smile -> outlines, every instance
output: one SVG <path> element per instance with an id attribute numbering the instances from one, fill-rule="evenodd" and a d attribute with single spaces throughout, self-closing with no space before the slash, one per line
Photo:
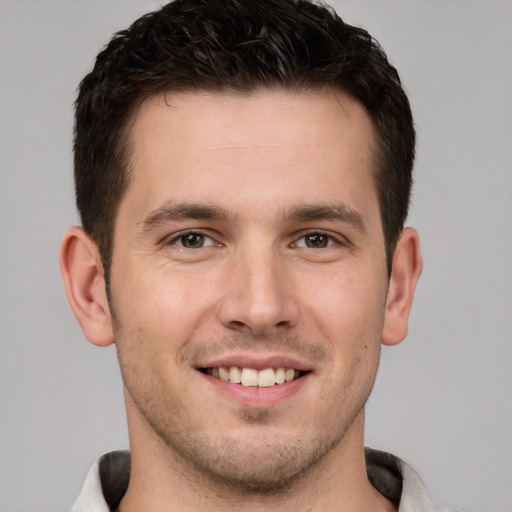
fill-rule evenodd
<path id="1" fill-rule="evenodd" d="M 247 387 L 270 387 L 293 381 L 308 372 L 301 371 L 291 368 L 277 367 L 279 368 L 267 368 L 260 370 L 250 368 L 233 366 L 229 367 L 219 366 L 221 367 L 207 367 L 200 370 L 208 375 L 219 379 L 223 381 L 241 385 Z"/>

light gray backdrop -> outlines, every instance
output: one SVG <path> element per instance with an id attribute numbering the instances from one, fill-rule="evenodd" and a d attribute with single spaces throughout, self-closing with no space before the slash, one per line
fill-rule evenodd
<path id="1" fill-rule="evenodd" d="M 411 98 L 419 138 L 414 205 L 409 221 L 421 232 L 425 266 L 414 307 L 409 337 L 402 345 L 385 349 L 376 388 L 368 407 L 367 444 L 396 453 L 419 470 L 435 499 L 469 512 L 512 512 L 512 201 L 512 1 L 424 0 L 340 0 L 335 4 L 344 19 L 368 28 L 381 42 L 400 71 Z M 128 446 L 120 379 L 113 349 L 98 349 L 85 341 L 67 306 L 57 266 L 57 246 L 66 227 L 77 222 L 73 199 L 71 145 L 73 104 L 77 83 L 92 66 L 93 58 L 112 34 L 158 4 L 151 0 L 70 1 L 66 0 L 0 0 L 0 274 L 1 280 L 0 315 L 0 510 L 7 512 L 65 511 L 70 507 L 94 458 L 103 452 Z"/>

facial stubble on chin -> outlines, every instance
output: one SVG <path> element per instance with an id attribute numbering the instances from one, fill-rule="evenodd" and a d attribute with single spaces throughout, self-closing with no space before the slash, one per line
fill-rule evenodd
<path id="1" fill-rule="evenodd" d="M 329 452 L 339 444 L 357 416 L 361 413 L 374 381 L 368 383 L 364 398 L 360 402 L 360 407 L 353 410 L 351 415 L 329 430 L 321 421 L 311 426 L 301 437 L 267 438 L 256 441 L 249 436 L 243 439 L 215 438 L 203 431 L 202 425 L 191 417 L 185 404 L 181 402 L 182 390 L 167 390 L 162 379 L 152 379 L 155 365 L 151 355 L 144 351 L 145 339 L 141 330 L 132 348 L 137 354 L 131 354 L 131 363 L 126 362 L 118 343 L 118 356 L 125 386 L 138 412 L 163 444 L 167 447 L 170 465 L 176 464 L 182 474 L 189 474 L 189 482 L 197 482 L 198 489 L 208 483 L 237 495 L 270 495 L 284 494 L 319 467 Z M 250 345 L 254 346 L 255 340 L 237 336 L 208 344 L 191 344 L 191 349 L 177 357 L 182 364 L 201 353 L 211 356 L 230 348 L 243 348 Z M 272 427 L 279 419 L 271 408 L 241 407 L 236 414 L 240 423 L 258 431 L 259 427 Z M 322 345 L 312 345 L 290 337 L 284 337 L 279 340 L 270 340 L 269 344 L 279 343 L 281 347 L 289 346 L 307 355 L 314 361 L 324 362 L 330 356 Z M 331 391 L 345 396 L 338 399 L 334 403 L 350 402 L 351 384 L 349 380 L 344 389 Z M 121 331 L 118 324 L 116 339 L 120 339 Z"/>
<path id="2" fill-rule="evenodd" d="M 168 463 L 178 472 L 186 476 L 188 482 L 200 492 L 204 492 L 205 486 L 218 491 L 222 489 L 234 496 L 269 496 L 284 495 L 310 474 L 324 460 L 326 455 L 339 443 L 345 434 L 345 429 L 332 439 L 318 431 L 317 439 L 287 439 L 280 442 L 270 441 L 254 444 L 249 443 L 245 440 L 225 439 L 214 439 L 206 435 L 198 435 L 197 430 L 193 428 L 179 429 L 174 425 L 170 425 L 166 418 L 136 404 L 145 419 L 160 440 L 169 450 Z M 250 425 L 264 426 L 272 423 L 272 411 L 244 409 L 237 416 Z"/>

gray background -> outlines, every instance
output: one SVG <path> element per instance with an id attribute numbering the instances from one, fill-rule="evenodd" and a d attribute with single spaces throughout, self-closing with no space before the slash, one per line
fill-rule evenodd
<path id="1" fill-rule="evenodd" d="M 419 137 L 414 205 L 409 221 L 421 232 L 425 266 L 417 293 L 408 340 L 396 347 L 385 349 L 376 388 L 368 406 L 367 445 L 394 452 L 412 464 L 424 478 L 434 498 L 465 511 L 512 511 L 512 201 L 512 1 L 342 0 L 334 4 L 347 21 L 364 26 L 378 38 L 401 73 L 412 102 Z M 67 306 L 57 266 L 58 243 L 66 227 L 77 222 L 73 200 L 71 146 L 72 110 L 76 86 L 109 36 L 158 4 L 151 0 L 68 1 L 0 0 L 0 275 L 1 281 L 0 308 L 0 511 L 66 511 L 77 496 L 90 464 L 101 452 L 128 447 L 121 386 L 113 348 L 98 349 L 85 341 Z"/>

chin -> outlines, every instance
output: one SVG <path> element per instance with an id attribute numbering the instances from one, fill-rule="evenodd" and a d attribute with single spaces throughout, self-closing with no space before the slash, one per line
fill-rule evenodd
<path id="1" fill-rule="evenodd" d="M 303 431 L 301 435 L 290 436 L 290 433 L 279 433 L 272 427 L 263 428 L 266 434 L 262 435 L 256 432 L 263 426 L 254 423 L 248 428 L 242 428 L 231 438 L 220 438 L 194 432 L 166 433 L 161 431 L 157 433 L 161 439 L 172 453 L 175 460 L 180 460 L 182 467 L 192 468 L 194 474 L 203 476 L 202 480 L 225 488 L 227 492 L 246 496 L 250 494 L 267 496 L 284 493 L 310 474 L 333 448 L 338 445 L 343 437 L 343 432 L 325 437 Z M 252 420 L 260 421 L 264 418 L 260 416 Z"/>
<path id="2" fill-rule="evenodd" d="M 268 495 L 282 493 L 290 488 L 309 473 L 332 447 L 328 446 L 319 446 L 313 447 L 299 440 L 292 442 L 288 439 L 285 443 L 274 440 L 260 443 L 235 441 L 225 441 L 212 447 L 212 443 L 205 443 L 209 447 L 197 445 L 193 457 L 194 466 L 210 480 L 222 485 L 231 491 L 245 495 L 250 494 Z"/>

